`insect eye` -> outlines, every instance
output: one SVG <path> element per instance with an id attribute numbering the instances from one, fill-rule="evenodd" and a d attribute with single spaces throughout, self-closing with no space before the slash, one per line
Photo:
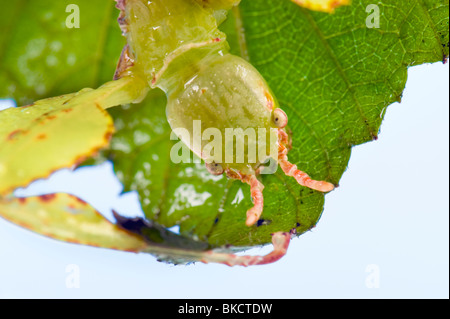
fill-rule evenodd
<path id="1" fill-rule="evenodd" d="M 276 127 L 280 128 L 284 128 L 287 125 L 288 121 L 287 115 L 286 115 L 284 111 L 279 108 L 277 108 L 273 111 L 272 116 L 272 120 Z"/>
<path id="2" fill-rule="evenodd" d="M 211 162 L 213 163 L 206 163 L 206 167 L 209 172 L 210 173 L 214 175 L 219 175 L 223 174 L 224 170 L 222 166 L 223 165 L 221 165 L 217 163 Z"/>

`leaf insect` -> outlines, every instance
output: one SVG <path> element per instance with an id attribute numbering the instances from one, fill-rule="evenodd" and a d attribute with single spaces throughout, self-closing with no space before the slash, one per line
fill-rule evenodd
<path id="1" fill-rule="evenodd" d="M 115 76 L 116 79 L 131 75 L 146 79 L 151 88 L 159 88 L 165 92 L 168 99 L 166 113 L 169 124 L 183 142 L 197 155 L 205 161 L 209 172 L 216 175 L 225 174 L 230 178 L 239 180 L 250 185 L 253 207 L 247 210 L 246 225 L 251 227 L 261 218 L 264 204 L 263 193 L 264 186 L 258 177 L 266 167 L 264 163 L 271 159 L 278 163 L 285 175 L 293 177 L 301 185 L 322 192 L 328 192 L 334 189 L 334 185 L 325 181 L 315 181 L 288 160 L 288 154 L 292 141 L 286 130 L 288 119 L 261 74 L 247 61 L 230 53 L 225 34 L 218 29 L 218 25 L 225 19 L 227 10 L 239 4 L 240 0 L 117 0 L 117 7 L 121 12 L 118 21 L 128 42 L 122 53 Z M 195 120 L 201 122 L 201 134 L 213 129 L 225 136 L 230 129 L 240 129 L 247 132 L 264 129 L 265 134 L 260 140 L 252 135 L 238 136 L 235 143 L 222 143 L 221 147 L 214 149 L 214 154 L 204 151 L 210 142 L 206 139 L 196 143 L 193 137 Z M 270 152 L 272 156 L 260 156 L 254 161 L 250 161 L 249 149 L 252 145 L 267 151 L 275 147 L 275 152 Z M 238 162 L 237 142 L 243 143 L 247 150 L 242 160 Z M 275 143 L 265 143 L 270 137 L 270 132 L 275 132 Z M 221 158 L 216 154 L 231 154 L 232 156 Z"/>
<path id="2" fill-rule="evenodd" d="M 225 35 L 218 30 L 218 25 L 225 20 L 227 12 L 241 0 L 116 0 L 120 14 L 118 22 L 128 41 L 122 52 L 113 80 L 94 90 L 85 88 L 79 92 L 39 101 L 27 106 L 13 108 L 0 112 L 0 138 L 3 142 L 0 152 L 0 216 L 12 222 L 27 227 L 38 233 L 65 241 L 136 252 L 141 251 L 182 260 L 220 263 L 245 266 L 272 263 L 285 255 L 291 236 L 296 232 L 277 232 L 272 235 L 273 251 L 265 256 L 240 256 L 208 250 L 195 250 L 156 244 L 143 238 L 141 233 L 126 228 L 116 216 L 118 226 L 109 224 L 89 205 L 68 194 L 51 194 L 30 198 L 15 198 L 10 193 L 16 188 L 28 185 L 31 181 L 49 176 L 55 170 L 76 165 L 108 145 L 114 130 L 111 117 L 104 110 L 117 105 L 141 102 L 150 88 L 161 88 L 168 97 L 167 118 L 172 129 L 187 132 L 178 136 L 191 150 L 206 162 L 206 166 L 211 174 L 223 174 L 249 184 L 254 205 L 247 212 L 246 225 L 251 226 L 260 221 L 263 208 L 263 186 L 258 177 L 266 173 L 264 163 L 273 160 L 286 175 L 294 177 L 299 184 L 324 192 L 330 191 L 335 187 L 327 182 L 313 180 L 288 160 L 287 154 L 291 148 L 292 140 L 285 130 L 288 120 L 263 78 L 253 66 L 242 58 L 230 54 Z M 262 138 L 251 135 L 236 136 L 236 143 L 223 144 L 212 153 L 204 151 L 211 145 L 206 139 L 196 143 L 186 136 L 193 134 L 195 121 L 201 122 L 203 128 L 200 134 L 213 130 L 225 136 L 230 129 L 244 132 L 263 131 Z M 313 3 L 325 3 L 324 11 L 330 11 L 339 3 L 333 0 L 292 0 L 297 4 L 314 9 Z M 79 211 L 79 223 L 88 227 L 74 228 L 72 219 L 61 218 L 60 212 L 66 208 Z M 46 154 L 59 154 L 34 166 L 32 155 L 44 150 Z M 258 148 L 258 157 L 254 162 L 249 150 L 253 145 Z M 246 139 L 246 151 L 238 152 L 238 144 Z M 216 155 L 220 153 L 230 155 L 223 160 Z M 51 213 L 35 214 L 37 208 Z M 121 238 L 119 247 L 111 238 Z M 62 229 L 74 229 L 74 232 L 60 231 Z M 348 0 L 341 0 L 340 4 L 346 4 Z M 103 229 L 100 233 L 91 230 Z"/>

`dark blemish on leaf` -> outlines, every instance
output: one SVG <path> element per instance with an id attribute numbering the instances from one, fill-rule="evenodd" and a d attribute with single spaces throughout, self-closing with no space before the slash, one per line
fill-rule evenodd
<path id="1" fill-rule="evenodd" d="M 142 229 L 145 228 L 153 226 L 150 223 L 143 219 L 138 217 L 134 218 L 130 218 L 124 217 L 119 214 L 115 211 L 113 209 L 113 215 L 116 220 L 117 224 L 121 227 L 129 231 L 140 234 Z"/>
<path id="2" fill-rule="evenodd" d="M 104 137 L 105 141 L 110 141 L 112 139 L 113 133 L 111 132 L 107 132 Z"/>
<path id="3" fill-rule="evenodd" d="M 260 219 L 257 221 L 257 227 L 259 227 L 263 225 L 270 225 L 272 222 L 272 220 L 268 220 Z"/>
<path id="4" fill-rule="evenodd" d="M 302 200 L 300 200 L 300 204 L 304 205 L 302 204 L 304 204 L 304 201 Z"/>
<path id="5" fill-rule="evenodd" d="M 56 198 L 56 194 L 49 194 L 45 195 L 42 195 L 38 197 L 38 201 L 39 200 L 43 202 L 49 202 L 55 199 Z"/>
<path id="6" fill-rule="evenodd" d="M 214 220 L 214 224 L 217 224 L 219 220 L 219 218 L 217 218 Z"/>
<path id="7" fill-rule="evenodd" d="M 46 112 L 48 113 L 43 114 L 43 116 L 35 119 L 35 121 L 39 122 L 40 125 L 44 125 L 46 124 L 46 120 L 53 120 L 57 118 L 57 116 L 55 115 L 47 115 L 51 113 L 50 112 Z"/>
<path id="8" fill-rule="evenodd" d="M 77 197 L 74 197 L 74 199 L 82 205 L 85 206 L 88 204 L 83 200 Z"/>
<path id="9" fill-rule="evenodd" d="M 296 225 L 296 227 L 300 227 L 301 225 L 301 224 L 297 222 Z"/>
<path id="10" fill-rule="evenodd" d="M 11 140 L 15 138 L 18 134 L 26 132 L 23 130 L 19 129 L 17 130 L 16 130 L 12 132 L 8 135 L 7 140 Z"/>

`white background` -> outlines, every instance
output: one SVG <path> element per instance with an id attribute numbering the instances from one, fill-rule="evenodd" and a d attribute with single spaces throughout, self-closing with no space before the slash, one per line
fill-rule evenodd
<path id="1" fill-rule="evenodd" d="M 365 144 L 354 148 L 348 169 L 341 180 L 339 189 L 327 195 L 324 214 L 315 229 L 292 241 L 287 255 L 275 264 L 248 268 L 198 264 L 187 266 L 173 266 L 157 262 L 151 255 L 126 253 L 62 243 L 42 237 L 0 219 L 0 297 L 5 298 L 449 298 L 449 66 L 438 63 L 411 68 L 402 104 L 392 104 L 388 109 L 378 141 Z M 24 194 L 32 195 L 54 191 L 66 191 L 79 195 L 109 217 L 112 206 L 138 214 L 139 209 L 133 195 L 118 200 L 121 185 L 111 176 L 111 165 L 107 164 L 95 170 L 81 170 L 74 174 L 65 171 L 57 174 L 50 181 L 34 183 Z M 264 254 L 270 251 L 271 247 L 252 249 L 251 254 Z M 72 280 L 79 273 L 79 288 L 69 288 L 78 282 Z"/>

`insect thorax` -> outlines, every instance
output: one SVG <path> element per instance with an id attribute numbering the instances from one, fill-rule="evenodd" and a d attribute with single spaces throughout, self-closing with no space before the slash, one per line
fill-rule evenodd
<path id="1" fill-rule="evenodd" d="M 248 150 L 262 148 L 259 138 L 270 142 L 270 129 L 274 127 L 271 122 L 271 113 L 275 103 L 268 86 L 257 70 L 242 58 L 230 54 L 225 35 L 218 30 L 214 10 L 205 6 L 198 0 L 175 1 L 171 0 L 156 0 L 149 2 L 142 0 L 128 0 L 126 7 L 127 37 L 136 62 L 135 68 L 137 72 L 144 74 L 151 86 L 163 89 L 168 96 L 167 117 L 172 129 L 183 129 L 190 134 L 190 138 L 179 136 L 183 141 L 195 153 L 206 160 L 211 160 L 211 156 L 204 151 L 204 147 L 212 141 L 202 138 L 200 143 L 193 143 L 194 135 L 200 133 L 204 138 L 204 133 L 220 132 L 222 140 L 222 155 L 234 153 L 231 159 L 221 159 L 226 166 L 238 170 L 253 170 L 262 162 L 259 155 L 255 161 Z M 244 134 L 235 131 L 235 142 L 226 141 L 225 137 L 230 134 L 230 129 L 241 129 Z M 236 143 L 243 141 L 245 152 L 241 155 Z M 202 123 L 200 132 L 194 132 L 195 121 Z M 234 1 L 224 0 L 222 6 Z M 266 146 L 267 155 L 271 146 Z M 261 128 L 267 131 L 262 133 Z"/>

